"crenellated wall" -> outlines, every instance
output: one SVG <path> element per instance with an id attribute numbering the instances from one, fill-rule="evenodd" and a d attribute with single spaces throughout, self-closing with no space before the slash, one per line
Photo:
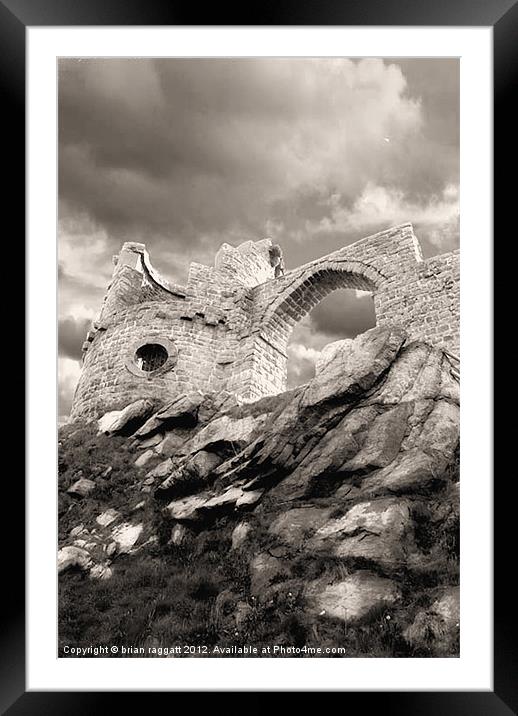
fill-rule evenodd
<path id="1" fill-rule="evenodd" d="M 101 313 L 85 341 L 82 373 L 75 394 L 71 418 L 95 416 L 110 409 L 117 409 L 140 397 L 153 397 L 162 403 L 187 390 L 215 391 L 228 390 L 248 401 L 286 390 L 287 346 L 292 329 L 315 305 L 333 290 L 347 287 L 373 292 L 378 325 L 397 324 L 404 326 L 412 336 L 459 351 L 459 254 L 455 252 L 424 260 L 411 225 L 405 224 L 371 236 L 289 272 L 285 272 L 280 248 L 267 239 L 234 247 L 224 243 L 216 255 L 214 268 L 192 263 L 186 287 L 170 283 L 153 270 L 144 244 L 126 243 L 115 261 L 114 273 L 102 306 Z M 136 351 L 147 344 L 158 344 L 168 353 L 167 363 L 150 372 L 143 371 L 136 364 Z"/>

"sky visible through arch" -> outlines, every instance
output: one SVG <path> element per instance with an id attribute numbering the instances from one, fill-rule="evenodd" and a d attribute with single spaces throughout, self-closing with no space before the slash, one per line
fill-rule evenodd
<path id="1" fill-rule="evenodd" d="M 112 258 L 124 241 L 146 242 L 154 266 L 172 281 L 184 284 L 190 260 L 212 265 L 215 252 L 224 241 L 233 244 L 269 237 L 283 247 L 286 268 L 293 268 L 377 231 L 410 220 L 427 257 L 459 247 L 459 64 L 457 59 L 144 59 L 63 59 L 59 67 L 59 416 L 67 416 L 80 369 L 81 346 L 92 319 L 96 318 L 112 271 Z M 321 303 L 297 328 L 290 346 L 290 381 L 297 382 L 310 375 L 312 362 L 323 344 L 358 333 L 373 324 L 371 298 L 351 291 L 336 291 Z"/>

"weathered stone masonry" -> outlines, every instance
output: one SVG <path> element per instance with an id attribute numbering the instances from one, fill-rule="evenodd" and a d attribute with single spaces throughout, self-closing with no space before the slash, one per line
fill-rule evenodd
<path id="1" fill-rule="evenodd" d="M 83 368 L 74 399 L 71 418 L 95 416 L 104 411 L 119 408 L 140 397 L 151 397 L 163 402 L 189 390 L 213 391 L 228 390 L 248 401 L 286 390 L 287 346 L 292 328 L 323 298 L 335 289 L 353 288 L 371 291 L 374 297 L 377 325 L 396 324 L 405 327 L 411 336 L 457 352 L 459 348 L 459 255 L 457 251 L 424 260 L 411 224 L 400 225 L 364 239 L 291 271 L 285 272 L 280 248 L 267 239 L 234 247 L 224 243 L 216 255 L 214 268 L 192 263 L 186 287 L 169 283 L 153 269 L 144 244 L 126 243 L 115 260 L 114 272 L 99 316 L 85 340 Z M 138 356 L 153 349 L 165 362 L 149 371 L 149 363 L 139 361 Z"/>

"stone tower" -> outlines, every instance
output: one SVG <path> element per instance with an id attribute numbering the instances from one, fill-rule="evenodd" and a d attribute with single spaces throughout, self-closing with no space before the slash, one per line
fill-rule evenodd
<path id="1" fill-rule="evenodd" d="M 459 347 L 459 255 L 457 251 L 424 260 L 411 224 L 405 224 L 368 237 L 296 269 L 285 272 L 281 249 L 268 239 L 244 243 L 236 248 L 223 243 L 211 267 L 192 262 L 185 287 L 167 282 L 152 266 L 144 244 L 125 242 L 118 256 L 98 320 L 94 322 L 83 346 L 83 367 L 72 405 L 71 419 L 93 417 L 109 410 L 118 409 L 139 398 L 150 397 L 165 402 L 189 390 L 212 391 L 227 390 L 249 401 L 287 389 L 287 346 L 292 329 L 318 302 L 334 289 L 351 288 L 366 290 L 373 293 L 377 325 L 397 324 L 406 328 L 410 335 L 457 352 Z"/>

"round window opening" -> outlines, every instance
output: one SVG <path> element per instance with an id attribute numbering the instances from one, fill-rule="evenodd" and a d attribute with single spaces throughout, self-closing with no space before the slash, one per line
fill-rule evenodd
<path id="1" fill-rule="evenodd" d="M 169 356 L 167 350 L 161 345 L 157 343 L 151 343 L 142 345 L 138 348 L 135 354 L 135 362 L 138 368 L 146 372 L 151 372 L 158 369 L 164 365 L 168 359 Z"/>

